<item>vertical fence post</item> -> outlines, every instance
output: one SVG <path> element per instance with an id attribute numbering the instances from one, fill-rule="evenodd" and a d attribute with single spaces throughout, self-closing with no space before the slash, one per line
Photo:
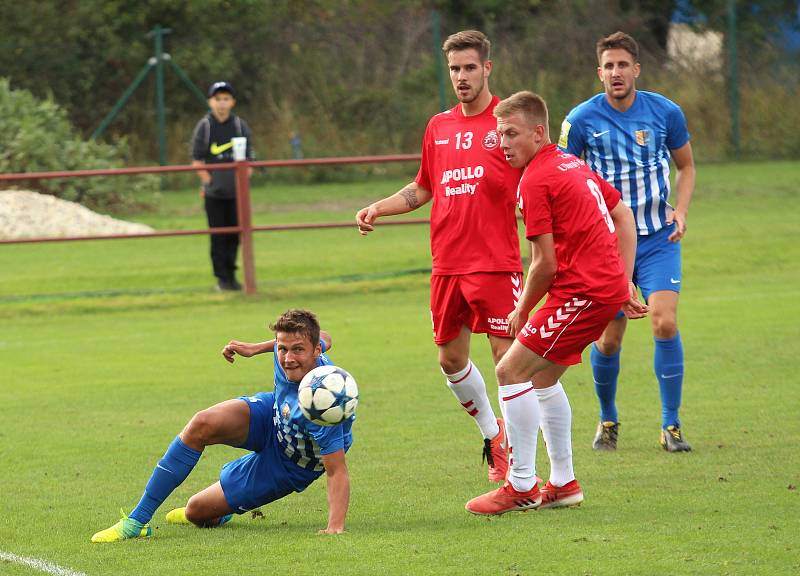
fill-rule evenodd
<path id="1" fill-rule="evenodd" d="M 731 132 L 730 136 L 735 158 L 740 158 L 739 108 L 738 64 L 737 53 L 737 17 L 736 0 L 728 0 L 728 75 L 729 101 L 731 128 Z"/>
<path id="2" fill-rule="evenodd" d="M 159 148 L 159 162 L 162 166 L 166 165 L 167 154 L 166 147 L 165 122 L 165 101 L 164 78 L 164 63 L 163 36 L 170 33 L 172 29 L 166 28 L 162 28 L 157 24 L 153 30 L 147 34 L 152 35 L 154 39 L 154 47 L 156 63 L 156 97 L 157 113 Z"/>
<path id="3" fill-rule="evenodd" d="M 242 229 L 240 236 L 240 242 L 242 249 L 242 257 L 244 272 L 244 290 L 246 294 L 256 294 L 256 282 L 254 264 L 252 233 L 251 202 L 248 171 L 250 166 L 248 161 L 237 161 L 236 166 L 236 193 L 238 220 L 239 225 Z"/>
<path id="4" fill-rule="evenodd" d="M 440 15 L 438 10 L 433 10 L 431 14 L 431 23 L 434 41 L 434 57 L 436 65 L 439 93 L 439 97 L 440 111 L 444 111 L 448 109 L 446 95 L 446 83 L 444 75 L 444 66 L 442 50 L 441 29 Z"/>

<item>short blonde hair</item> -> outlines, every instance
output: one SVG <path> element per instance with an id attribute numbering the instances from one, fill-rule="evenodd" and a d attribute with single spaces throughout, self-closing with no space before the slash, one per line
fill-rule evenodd
<path id="1" fill-rule="evenodd" d="M 532 125 L 542 124 L 549 133 L 549 116 L 547 106 L 545 100 L 537 94 L 527 91 L 521 91 L 514 94 L 498 103 L 493 112 L 495 118 L 506 118 L 516 113 L 522 113 L 528 122 Z"/>
<path id="2" fill-rule="evenodd" d="M 475 49 L 478 53 L 482 63 L 490 59 L 491 43 L 484 33 L 476 30 L 465 30 L 450 35 L 443 44 L 442 51 L 447 55 L 454 51 L 461 51 L 469 49 Z"/>

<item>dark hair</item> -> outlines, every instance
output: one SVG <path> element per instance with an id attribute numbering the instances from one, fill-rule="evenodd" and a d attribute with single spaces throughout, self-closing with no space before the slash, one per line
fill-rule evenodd
<path id="1" fill-rule="evenodd" d="M 596 45 L 596 49 L 598 62 L 600 62 L 603 52 L 612 49 L 623 49 L 631 54 L 635 64 L 639 59 L 639 48 L 637 43 L 631 35 L 618 31 L 608 36 L 600 39 Z"/>
<path id="2" fill-rule="evenodd" d="M 455 51 L 461 51 L 469 49 L 475 49 L 478 53 L 482 63 L 490 59 L 491 42 L 482 32 L 475 30 L 468 30 L 455 33 L 449 36 L 444 43 L 442 49 L 446 56 Z"/>
<path id="3" fill-rule="evenodd" d="M 315 347 L 320 341 L 320 326 L 314 313 L 307 310 L 299 309 L 290 309 L 285 312 L 279 317 L 275 323 L 270 324 L 269 328 L 276 333 L 280 332 L 292 334 L 297 334 L 307 337 Z"/>

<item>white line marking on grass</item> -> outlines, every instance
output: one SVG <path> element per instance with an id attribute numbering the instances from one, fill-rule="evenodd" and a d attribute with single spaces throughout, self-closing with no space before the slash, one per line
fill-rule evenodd
<path id="1" fill-rule="evenodd" d="M 70 569 L 61 567 L 46 561 L 34 558 L 19 556 L 8 552 L 0 551 L 0 560 L 10 561 L 10 562 L 28 566 L 34 569 L 57 576 L 86 576 L 86 573 L 74 571 Z"/>

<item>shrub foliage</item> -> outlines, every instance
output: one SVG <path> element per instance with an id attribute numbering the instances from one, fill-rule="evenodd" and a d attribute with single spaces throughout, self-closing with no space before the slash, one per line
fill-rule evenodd
<path id="1" fill-rule="evenodd" d="M 65 111 L 54 102 L 52 98 L 38 99 L 26 90 L 12 90 L 7 79 L 0 78 L 0 115 L 3 119 L 4 129 L 0 131 L 0 172 L 32 172 L 111 168 L 127 165 L 127 148 L 123 139 L 114 145 L 85 140 L 72 126 Z M 151 177 L 136 177 L 48 179 L 21 181 L 14 187 L 23 187 L 85 204 L 91 207 L 108 208 L 116 207 L 127 202 L 129 197 L 128 192 L 153 189 L 157 182 Z"/>

